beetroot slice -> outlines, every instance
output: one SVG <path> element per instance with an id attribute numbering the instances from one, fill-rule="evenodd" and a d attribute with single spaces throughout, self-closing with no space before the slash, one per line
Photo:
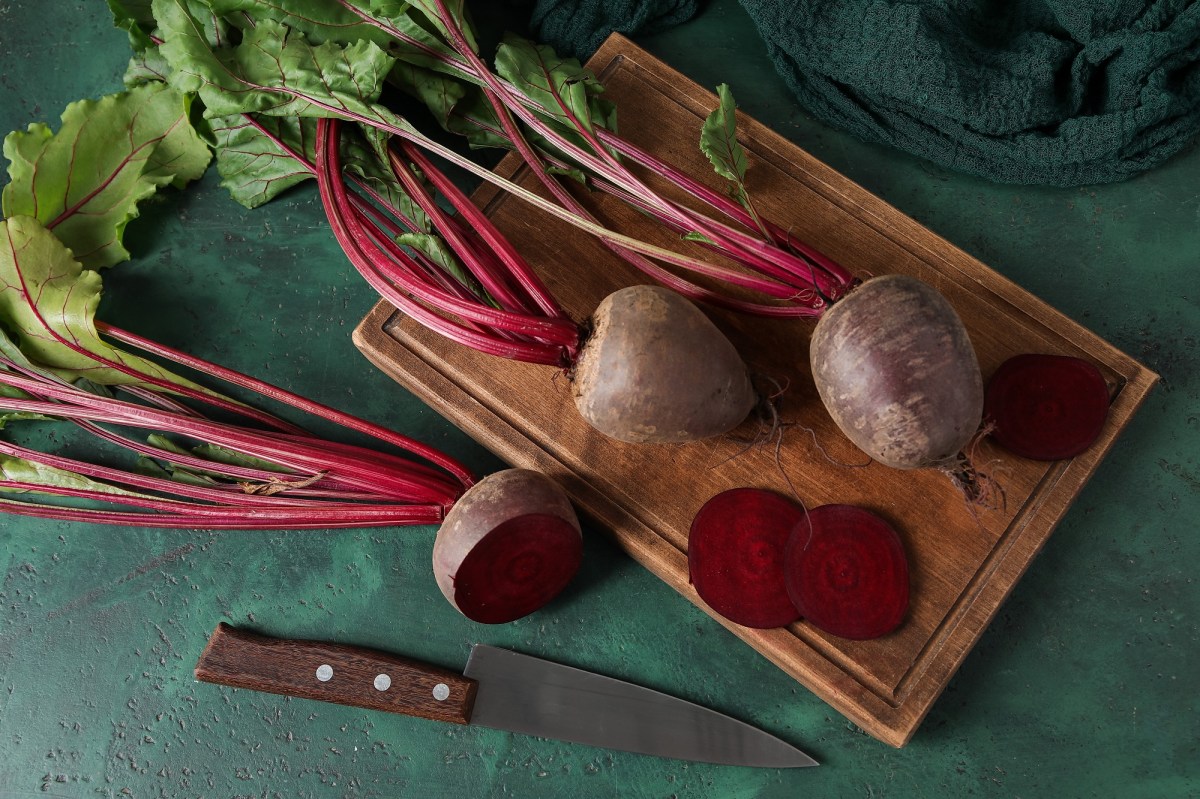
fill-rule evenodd
<path id="1" fill-rule="evenodd" d="M 542 607 L 564 589 L 581 565 L 582 541 L 579 532 L 568 522 L 554 515 L 531 513 L 504 521 L 482 537 L 464 558 L 453 578 L 453 602 L 464 615 L 477 622 L 490 624 L 505 623 L 525 616 Z"/>
<path id="2" fill-rule="evenodd" d="M 799 614 L 789 598 L 784 579 L 784 553 L 791 531 L 804 516 L 804 509 L 786 498 L 764 489 L 739 488 L 725 491 L 708 500 L 695 517 L 690 529 L 688 547 L 690 579 L 700 597 L 722 617 L 741 625 L 754 628 L 771 628 L 783 626 L 797 620 Z"/>
<path id="3" fill-rule="evenodd" d="M 786 549 L 786 585 L 791 600 L 801 615 L 817 628 L 840 637 L 859 640 L 880 637 L 896 629 L 906 614 L 909 602 L 909 569 L 903 545 L 897 533 L 887 522 L 869 511 L 850 505 L 825 505 L 814 509 L 796 527 Z"/>
<path id="4" fill-rule="evenodd" d="M 1107 417 L 1110 401 L 1108 386 L 1098 368 L 1085 360 L 1069 356 L 1041 354 L 1022 354 L 1005 361 L 990 379 L 986 390 L 984 416 L 995 425 L 991 437 L 1001 446 L 1017 455 L 1036 460 L 1058 460 L 1073 457 L 1087 450 L 1099 436 Z"/>

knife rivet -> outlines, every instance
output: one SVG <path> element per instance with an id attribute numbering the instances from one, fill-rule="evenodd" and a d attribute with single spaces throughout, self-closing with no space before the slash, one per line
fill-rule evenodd
<path id="1" fill-rule="evenodd" d="M 375 677 L 373 684 L 376 689 L 381 692 L 387 691 L 390 688 L 392 681 L 389 675 L 384 673 L 381 673 Z"/>
<path id="2" fill-rule="evenodd" d="M 327 664 L 323 664 L 317 668 L 315 675 L 318 681 L 327 682 L 333 678 L 333 668 Z"/>
<path id="3" fill-rule="evenodd" d="M 444 683 L 439 683 L 433 687 L 432 694 L 437 701 L 444 701 L 450 696 L 450 688 Z"/>

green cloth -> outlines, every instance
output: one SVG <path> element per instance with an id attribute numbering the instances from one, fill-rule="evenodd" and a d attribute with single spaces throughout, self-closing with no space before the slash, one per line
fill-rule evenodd
<path id="1" fill-rule="evenodd" d="M 868 141 L 887 144 L 950 168 L 1002 182 L 1023 184 L 1082 185 L 1122 180 L 1160 163 L 1186 147 L 1200 130 L 1200 0 L 739 0 L 755 22 L 778 71 L 806 109 L 824 121 Z M 537 0 L 531 19 L 532 36 L 553 45 L 560 53 L 587 57 L 613 29 L 629 34 L 659 31 L 690 18 L 697 9 L 693 0 Z"/>
<path id="2" fill-rule="evenodd" d="M 824 121 L 867 140 L 891 145 L 949 167 L 1005 183 L 1079 185 L 1121 180 L 1157 164 L 1184 148 L 1200 129 L 1200 2 L 1189 0 L 906 0 L 739 0 L 756 23 L 777 68 L 805 108 Z"/>
<path id="3" fill-rule="evenodd" d="M 697 0 L 537 0 L 530 19 L 530 26 L 535 38 L 554 47 L 559 54 L 585 58 L 597 50 L 608 35 L 614 31 L 627 35 L 650 34 L 670 28 L 691 18 L 697 11 Z"/>

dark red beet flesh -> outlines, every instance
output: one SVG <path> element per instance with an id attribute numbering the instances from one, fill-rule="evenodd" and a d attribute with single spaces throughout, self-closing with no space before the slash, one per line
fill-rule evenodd
<path id="1" fill-rule="evenodd" d="M 579 532 L 566 521 L 554 515 L 533 513 L 504 521 L 481 538 L 464 558 L 453 578 L 454 603 L 465 616 L 477 622 L 492 624 L 509 622 L 527 615 L 542 607 L 564 588 L 580 567 L 582 556 L 582 544 Z"/>
<path id="2" fill-rule="evenodd" d="M 741 488 L 725 491 L 711 498 L 701 509 L 691 524 L 688 547 L 690 579 L 698 594 L 715 611 L 728 620 L 751 628 L 774 628 L 796 621 L 799 614 L 789 598 L 784 579 L 784 552 L 791 532 L 804 515 L 802 507 L 779 495 L 762 489 Z"/>
<path id="3" fill-rule="evenodd" d="M 984 417 L 993 424 L 992 437 L 998 444 L 1017 455 L 1037 460 L 1058 460 L 1073 457 L 1087 450 L 1100 434 L 1107 416 L 1110 402 L 1108 386 L 1098 368 L 1086 361 L 1075 357 L 1043 354 L 1022 354 L 1009 359 L 1000 366 L 989 381 L 985 397 Z"/>
<path id="4" fill-rule="evenodd" d="M 906 614 L 909 601 L 909 575 L 906 555 L 900 537 L 887 522 L 869 511 L 850 505 L 825 505 L 814 509 L 796 526 L 786 550 L 785 563 L 786 585 L 791 601 L 802 616 L 817 628 L 840 637 L 859 640 L 879 637 L 896 629 Z"/>

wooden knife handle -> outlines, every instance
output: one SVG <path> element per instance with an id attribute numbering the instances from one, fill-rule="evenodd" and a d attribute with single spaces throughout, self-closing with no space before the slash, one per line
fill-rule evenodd
<path id="1" fill-rule="evenodd" d="M 469 723 L 477 682 L 456 672 L 384 653 L 340 644 L 270 638 L 235 628 L 222 622 L 217 626 L 195 668 L 196 679 L 206 682 L 462 724 Z"/>

